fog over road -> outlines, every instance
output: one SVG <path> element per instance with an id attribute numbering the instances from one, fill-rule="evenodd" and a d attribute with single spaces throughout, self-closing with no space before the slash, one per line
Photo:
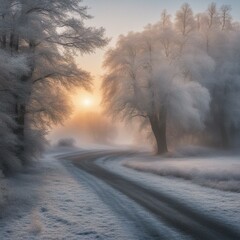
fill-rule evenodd
<path id="1" fill-rule="evenodd" d="M 95 162 L 100 158 L 105 160 L 103 161 L 112 161 L 133 155 L 140 154 L 129 151 L 98 150 L 94 151 L 86 151 L 70 157 L 65 156 L 61 158 L 70 160 L 75 166 L 88 173 L 85 180 L 91 182 L 91 186 L 96 193 L 100 196 L 102 200 L 106 203 L 118 214 L 131 221 L 138 230 L 138 234 L 143 237 L 135 239 L 169 239 L 169 237 L 162 233 L 159 228 L 144 219 L 130 208 L 123 202 L 111 196 L 109 192 L 105 188 L 101 189 L 101 185 L 97 184 L 98 179 L 100 179 L 108 185 L 115 189 L 134 201 L 138 205 L 142 206 L 147 211 L 157 218 L 161 222 L 163 222 L 172 229 L 182 235 L 184 239 L 214 240 L 215 239 L 240 239 L 240 233 L 223 222 L 210 216 L 208 217 L 199 211 L 188 206 L 183 202 L 181 202 L 166 194 L 150 189 L 136 181 L 135 182 L 108 170 Z M 95 178 L 87 179 L 90 173 Z"/>

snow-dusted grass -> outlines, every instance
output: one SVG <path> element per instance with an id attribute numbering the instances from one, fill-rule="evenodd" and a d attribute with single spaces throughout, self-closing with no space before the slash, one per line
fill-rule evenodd
<path id="1" fill-rule="evenodd" d="M 240 192 L 240 156 L 227 156 L 195 157 L 164 158 L 156 157 L 146 156 L 144 157 L 140 157 L 123 162 L 125 166 L 141 171 L 154 173 L 161 176 L 181 178 L 187 180 L 189 180 L 197 184 L 221 190 L 236 192 Z"/>
<path id="2" fill-rule="evenodd" d="M 8 191 L 4 198 L 3 208 L 0 208 L 0 240 L 10 240 L 14 239 L 21 240 L 60 239 L 75 240 L 90 240 L 95 239 L 110 240 L 135 239 L 146 240 L 145 236 L 139 236 L 139 227 L 134 226 L 135 220 L 130 220 L 124 217 L 126 213 L 131 214 L 130 219 L 144 219 L 144 224 L 156 225 L 156 228 L 164 235 L 169 236 L 169 239 L 186 239 L 183 236 L 156 219 L 131 200 L 111 188 L 99 180 L 75 167 L 69 162 L 66 161 L 64 165 L 53 156 L 60 155 L 74 155 L 83 150 L 77 149 L 56 149 L 48 155 L 34 167 L 28 171 L 13 178 L 0 180 L 0 186 L 7 186 Z M 214 189 L 202 187 L 180 178 L 168 178 L 148 173 L 143 173 L 123 166 L 122 163 L 130 163 L 135 161 L 139 161 L 143 163 L 150 159 L 153 163 L 160 160 L 146 155 L 141 159 L 116 159 L 113 161 L 109 160 L 99 159 L 98 163 L 108 169 L 143 185 L 171 196 L 193 208 L 204 213 L 208 216 L 212 216 L 220 219 L 230 225 L 238 227 L 240 210 L 239 193 L 219 191 Z"/>
<path id="3" fill-rule="evenodd" d="M 107 159 L 109 160 L 100 159 L 96 162 L 103 167 L 143 186 L 166 195 L 186 205 L 194 210 L 200 212 L 208 217 L 212 217 L 218 219 L 226 224 L 239 230 L 240 202 L 240 194 L 236 192 L 224 191 L 214 188 L 207 187 L 197 184 L 193 181 L 187 180 L 181 177 L 171 177 L 161 176 L 157 174 L 153 174 L 152 167 L 150 172 L 145 172 L 145 169 L 138 171 L 132 168 L 125 166 L 132 163 L 141 164 L 141 162 L 149 166 L 148 162 L 155 164 L 165 162 L 165 160 L 161 160 L 157 157 L 153 157 L 148 154 L 140 154 L 138 158 Z M 185 161 L 181 159 L 167 159 L 170 161 Z M 193 162 L 193 158 L 188 160 Z M 213 153 L 212 156 L 217 154 Z"/>
<path id="4" fill-rule="evenodd" d="M 144 218 L 143 225 L 155 226 L 163 235 L 169 236 L 173 239 L 187 239 L 162 223 L 160 223 L 150 214 L 137 205 L 132 201 L 99 180 L 73 166 L 69 161 L 58 160 L 53 156 L 60 155 L 74 155 L 81 150 L 75 148 L 75 152 L 69 149 L 56 149 L 43 159 L 33 168 L 13 178 L 5 179 L 8 189 L 8 195 L 3 209 L 1 209 L 0 226 L 0 240 L 49 240 L 53 239 L 70 240 L 91 240 L 95 239 L 106 240 L 111 240 L 134 239 L 145 240 L 147 237 L 138 231 L 141 226 L 136 226 L 134 219 Z M 129 219 L 124 216 L 127 212 L 130 216 Z"/>
<path id="5" fill-rule="evenodd" d="M 86 184 L 75 177 L 73 173 L 52 156 L 48 155 L 34 168 L 13 178 L 5 179 L 7 184 L 8 192 L 7 198 L 1 211 L 0 224 L 0 235 L 1 240 L 11 240 L 15 239 L 20 240 L 48 239 L 79 239 L 83 240 L 100 239 L 122 239 L 118 236 L 122 236 L 128 240 L 129 234 L 125 232 L 118 219 L 100 199 L 89 188 Z"/>

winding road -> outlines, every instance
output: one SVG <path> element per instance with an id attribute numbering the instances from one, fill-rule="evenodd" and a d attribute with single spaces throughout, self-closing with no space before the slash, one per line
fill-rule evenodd
<path id="1" fill-rule="evenodd" d="M 144 186 L 137 182 L 132 181 L 123 177 L 104 168 L 98 164 L 96 164 L 96 160 L 102 158 L 105 160 L 112 160 L 138 154 L 131 151 L 95 150 L 97 151 L 86 151 L 64 159 L 69 160 L 77 167 L 89 174 L 93 175 L 96 179 L 100 179 L 113 188 L 134 201 L 161 221 L 162 221 L 176 231 L 181 233 L 189 239 L 206 240 L 219 240 L 223 239 L 236 240 L 240 239 L 240 232 L 217 219 L 209 217 L 179 201 L 163 193 L 155 191 Z M 124 209 L 124 202 L 121 205 L 121 213 L 124 214 L 133 221 L 136 222 L 140 233 L 143 232 L 147 238 L 144 239 L 170 239 L 160 233 L 159 229 L 144 222 L 144 219 L 140 219 L 138 216 L 131 213 L 131 209 Z M 106 192 L 102 189 L 97 188 L 97 194 L 100 194 L 103 199 L 109 199 Z M 114 205 L 113 201 L 118 201 L 113 198 L 110 204 Z M 116 211 L 119 211 L 116 206 Z"/>

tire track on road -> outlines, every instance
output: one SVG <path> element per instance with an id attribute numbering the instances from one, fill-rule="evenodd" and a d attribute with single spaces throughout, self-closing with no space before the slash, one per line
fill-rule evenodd
<path id="1" fill-rule="evenodd" d="M 165 194 L 147 188 L 137 183 L 127 179 L 100 166 L 95 163 L 96 159 L 102 158 L 109 159 L 130 156 L 136 154 L 136 153 L 129 151 L 108 151 L 100 150 L 98 151 L 93 151 L 85 152 L 76 156 L 69 157 L 72 163 L 79 168 L 89 173 L 102 180 L 109 185 L 122 193 L 146 209 L 162 221 L 166 222 L 169 226 L 174 228 L 181 232 L 190 236 L 194 239 L 201 240 L 236 240 L 240 239 L 240 232 L 224 224 L 225 223 L 211 217 L 209 217 L 189 207 L 185 204 Z"/>

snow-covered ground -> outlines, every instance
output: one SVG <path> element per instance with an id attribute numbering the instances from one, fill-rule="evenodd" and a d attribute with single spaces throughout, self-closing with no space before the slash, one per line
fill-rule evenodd
<path id="1" fill-rule="evenodd" d="M 74 156 L 86 150 L 70 148 L 54 149 L 49 153 L 35 166 L 25 172 L 13 178 L 0 180 L 0 185 L 4 190 L 0 198 L 0 240 L 25 240 L 51 239 L 86 240 L 99 239 L 108 240 L 112 239 L 117 240 L 127 239 L 132 240 L 144 240 L 148 239 L 140 230 L 147 226 L 153 226 L 167 239 L 189 239 L 153 216 L 124 195 L 113 189 L 100 180 L 76 168 L 68 161 L 58 160 L 56 156 L 70 155 Z M 204 186 L 193 178 L 183 176 L 193 173 L 198 173 L 200 180 L 213 174 L 214 180 L 222 175 L 230 177 L 230 173 L 235 182 L 240 180 L 237 178 L 239 166 L 236 157 L 228 158 L 226 163 L 220 156 L 218 160 L 204 157 L 184 159 L 183 158 L 163 160 L 158 159 L 147 154 L 140 154 L 138 158 L 99 159 L 97 163 L 106 168 L 142 185 L 168 195 L 192 208 L 202 212 L 208 216 L 220 219 L 228 225 L 238 228 L 240 212 L 240 193 L 215 189 Z M 169 174 L 158 174 L 163 169 L 167 169 Z M 140 168 L 140 172 L 128 167 Z M 179 175 L 174 175 L 176 168 Z M 152 174 L 154 168 L 157 174 Z M 219 175 L 215 173 L 216 168 Z"/>
<path id="2" fill-rule="evenodd" d="M 120 235 L 127 239 L 131 239 L 130 230 L 128 234 L 127 229 L 103 202 L 89 188 L 84 181 L 75 177 L 73 172 L 66 168 L 57 160 L 53 157 L 48 155 L 39 165 L 38 169 L 32 169 L 28 173 L 20 174 L 14 178 L 7 180 L 8 193 L 7 202 L 4 209 L 1 209 L 0 228 L 0 239 L 3 240 L 57 239 L 114 239 L 115 235 L 117 240 Z"/>
<path id="3" fill-rule="evenodd" d="M 141 156 L 124 163 L 125 166 L 135 169 L 140 171 L 153 173 L 162 176 L 179 178 L 192 181 L 193 183 L 208 187 L 214 188 L 216 189 L 240 193 L 240 156 L 213 156 L 209 157 L 171 158 L 163 158 L 147 156 Z"/>
<path id="4" fill-rule="evenodd" d="M 216 218 L 237 229 L 239 228 L 240 214 L 240 193 L 236 192 L 236 189 L 239 189 L 239 185 L 235 187 L 235 183 L 239 181 L 239 162 L 237 157 L 211 160 L 211 158 L 204 158 L 174 159 L 160 160 L 156 157 L 152 157 L 148 154 L 146 154 L 135 158 L 129 158 L 114 160 L 99 159 L 97 163 L 107 169 L 121 175 L 146 187 L 165 194 L 185 204 L 193 209 L 200 211 L 207 216 Z M 216 188 L 220 188 L 220 184 L 219 181 L 225 181 L 222 188 L 225 189 L 228 185 L 228 190 L 234 190 L 235 192 L 221 190 L 212 188 L 215 186 L 208 187 L 204 186 L 194 178 L 192 179 L 184 177 L 187 176 L 192 176 L 194 172 L 199 175 L 200 181 L 204 181 L 204 176 L 208 177 L 207 181 L 218 181 Z M 231 183 L 225 183 L 232 178 L 234 188 L 229 188 L 233 184 Z M 162 172 L 166 173 L 161 175 L 158 173 L 162 171 Z M 221 161 L 220 165 L 217 160 Z M 224 177 L 220 177 L 222 173 Z M 136 171 L 137 168 L 141 171 Z"/>
<path id="5" fill-rule="evenodd" d="M 149 239 L 138 230 L 144 227 L 138 224 L 153 226 L 166 236 L 170 236 L 173 239 L 189 239 L 169 228 L 163 223 L 159 223 L 154 217 L 132 201 L 120 193 L 116 191 L 99 180 L 75 167 L 68 161 L 62 162 L 53 156 L 66 154 L 69 155 L 66 151 L 72 151 L 71 155 L 76 154 L 83 150 L 64 149 L 62 152 L 54 151 L 47 155 L 36 166 L 17 176 L 4 181 L 8 188 L 7 196 L 1 206 L 0 225 L 0 240 L 22 240 L 47 239 L 89 240 L 96 239 L 108 240 L 137 239 L 142 240 Z M 145 222 L 136 221 L 143 218 Z M 125 215 L 130 212 L 130 216 Z"/>

